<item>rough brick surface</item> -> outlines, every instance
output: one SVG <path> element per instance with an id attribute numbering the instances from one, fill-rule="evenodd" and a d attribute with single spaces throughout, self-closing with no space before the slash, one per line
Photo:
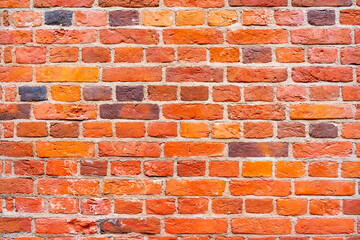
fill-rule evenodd
<path id="1" fill-rule="evenodd" d="M 360 0 L 0 0 L 0 240 L 359 240 L 360 230 L 360 63 Z"/>

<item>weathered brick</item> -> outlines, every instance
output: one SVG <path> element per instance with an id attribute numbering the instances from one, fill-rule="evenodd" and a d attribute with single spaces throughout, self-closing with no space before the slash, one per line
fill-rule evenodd
<path id="1" fill-rule="evenodd" d="M 153 180 L 104 180 L 103 194 L 122 195 L 151 195 L 160 194 L 161 192 L 161 181 L 157 180 L 151 181 Z"/>
<path id="2" fill-rule="evenodd" d="M 288 155 L 288 144 L 286 143 L 282 143 L 260 142 L 255 143 L 239 142 L 231 142 L 233 143 L 229 143 L 229 157 L 287 157 Z"/>
<path id="3" fill-rule="evenodd" d="M 96 41 L 96 30 L 74 30 L 54 29 L 37 29 L 36 32 L 36 42 L 42 44 L 70 44 L 87 43 L 91 43 Z"/>
<path id="4" fill-rule="evenodd" d="M 294 44 L 300 44 L 313 45 L 317 44 L 321 45 L 323 44 L 327 45 L 344 44 L 350 44 L 351 42 L 350 29 L 338 28 L 331 28 L 327 29 L 299 29 L 291 30 L 291 42 Z"/>
<path id="5" fill-rule="evenodd" d="M 99 145 L 99 156 L 102 157 L 116 156 L 131 157 L 159 157 L 161 152 L 159 143 L 145 142 L 100 142 Z"/>
<path id="6" fill-rule="evenodd" d="M 278 219 L 274 218 L 270 219 L 262 218 L 236 218 L 231 220 L 232 233 L 259 234 L 264 234 L 268 235 L 277 234 L 289 234 L 291 231 L 291 224 L 289 219 Z"/>
<path id="7" fill-rule="evenodd" d="M 113 11 L 110 11 L 109 14 L 109 25 L 112 26 L 127 26 L 138 25 L 139 23 L 139 12 L 135 10 L 117 10 Z"/>
<path id="8" fill-rule="evenodd" d="M 133 44 L 146 44 L 144 45 L 158 44 L 159 40 L 159 36 L 156 30 L 138 29 L 103 29 L 101 30 L 100 31 L 100 39 L 101 43 L 106 44 L 118 44 L 122 43 Z"/>
<path id="9" fill-rule="evenodd" d="M 100 105 L 100 114 L 101 118 L 106 119 L 133 119 L 152 120 L 159 119 L 159 106 L 155 104 L 104 104 Z"/>

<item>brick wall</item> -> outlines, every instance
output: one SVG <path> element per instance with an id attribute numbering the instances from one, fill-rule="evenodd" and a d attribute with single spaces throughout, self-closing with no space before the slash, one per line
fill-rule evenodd
<path id="1" fill-rule="evenodd" d="M 360 240 L 360 206 L 359 189 L 360 167 L 360 67 L 360 47 L 360 1 L 350 0 L 0 0 L 0 83 L 0 127 L 0 239 L 5 240 L 345 240 Z"/>

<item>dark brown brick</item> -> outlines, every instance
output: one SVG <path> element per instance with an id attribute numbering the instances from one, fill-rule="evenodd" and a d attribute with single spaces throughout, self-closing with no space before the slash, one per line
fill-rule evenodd
<path id="1" fill-rule="evenodd" d="M 186 87 L 181 87 L 181 100 L 186 101 L 204 101 L 208 99 L 208 87 L 204 86 L 189 87 L 185 86 Z"/>
<path id="2" fill-rule="evenodd" d="M 87 101 L 96 101 L 107 100 L 111 100 L 112 96 L 112 91 L 111 87 L 107 86 L 85 86 L 83 90 L 84 99 Z"/>
<path id="3" fill-rule="evenodd" d="M 100 114 L 101 118 L 108 119 L 133 119 L 152 120 L 159 119 L 159 106 L 155 104 L 104 104 L 100 106 Z"/>
<path id="4" fill-rule="evenodd" d="M 337 137 L 338 131 L 338 130 L 337 126 L 332 123 L 313 123 L 315 124 L 310 124 L 309 133 L 311 137 L 318 138 L 333 138 Z"/>
<path id="5" fill-rule="evenodd" d="M 287 157 L 288 155 L 288 143 L 263 142 L 231 142 L 233 143 L 229 143 L 229 157 Z"/>
<path id="6" fill-rule="evenodd" d="M 0 104 L 0 120 L 4 120 L 21 119 L 29 119 L 30 117 L 30 113 L 31 105 L 29 104 Z"/>
<path id="7" fill-rule="evenodd" d="M 50 135 L 55 138 L 65 138 L 63 137 L 75 138 L 79 136 L 79 124 L 77 123 L 61 123 L 55 122 L 50 124 Z"/>
<path id="8" fill-rule="evenodd" d="M 271 48 L 245 48 L 242 50 L 243 56 L 243 62 L 246 63 L 266 63 L 271 62 L 271 58 L 272 54 L 271 52 Z"/>
<path id="9" fill-rule="evenodd" d="M 332 25 L 336 24 L 335 23 L 335 11 L 333 10 L 309 10 L 307 14 L 309 24 L 317 26 Z"/>
<path id="10" fill-rule="evenodd" d="M 118 101 L 142 101 L 144 97 L 143 86 L 117 86 L 116 89 L 116 97 Z"/>
<path id="11" fill-rule="evenodd" d="M 115 11 L 110 11 L 109 14 L 109 25 L 112 26 L 126 26 L 139 25 L 139 12 L 135 10 L 117 10 Z"/>

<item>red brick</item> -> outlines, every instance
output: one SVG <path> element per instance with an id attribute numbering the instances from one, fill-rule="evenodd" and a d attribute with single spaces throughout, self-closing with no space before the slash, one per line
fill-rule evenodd
<path id="1" fill-rule="evenodd" d="M 123 47 L 119 48 L 115 48 L 115 57 L 114 62 L 141 62 L 143 59 L 143 49 L 138 47 Z"/>
<path id="2" fill-rule="evenodd" d="M 138 214 L 142 212 L 142 202 L 141 200 L 133 199 L 115 199 L 114 210 L 115 213 L 120 214 Z"/>
<path id="3" fill-rule="evenodd" d="M 238 48 L 229 47 L 227 48 L 211 48 L 210 51 L 210 61 L 213 62 L 222 62 L 226 63 L 227 62 L 239 62 L 240 53 Z"/>
<path id="4" fill-rule="evenodd" d="M 146 213 L 149 214 L 165 215 L 172 214 L 175 212 L 175 200 L 173 199 L 147 199 L 146 202 Z"/>
<path id="5" fill-rule="evenodd" d="M 161 81 L 161 68 L 157 67 L 116 67 L 112 68 L 104 68 L 103 71 L 103 75 L 102 80 L 105 82 L 154 82 Z"/>
<path id="6" fill-rule="evenodd" d="M 306 87 L 300 86 L 293 86 L 287 85 L 285 86 L 278 86 L 277 89 L 277 99 L 280 101 L 285 101 L 289 102 L 296 101 L 296 102 L 301 101 L 305 101 L 306 99 L 307 92 L 306 91 Z"/>
<path id="7" fill-rule="evenodd" d="M 94 155 L 94 144 L 90 142 L 37 142 L 36 145 L 36 149 L 38 157 L 89 157 L 93 157 Z"/>
<path id="8" fill-rule="evenodd" d="M 165 6 L 170 7 L 191 7 L 210 8 L 223 7 L 224 5 L 224 0 L 214 0 L 210 2 L 205 0 L 201 0 L 193 2 L 192 1 L 182 0 L 165 0 L 164 2 Z"/>
<path id="9" fill-rule="evenodd" d="M 147 45 L 158 44 L 159 40 L 159 36 L 156 30 L 144 29 L 104 29 L 100 30 L 100 42 L 104 44 L 118 44 L 122 43 L 131 44 L 143 44 Z"/>
<path id="10" fill-rule="evenodd" d="M 158 47 L 154 48 L 147 48 L 146 53 L 146 58 L 147 62 L 160 62 L 162 63 L 171 62 L 175 60 L 175 53 L 173 48 L 161 48 Z"/>
<path id="11" fill-rule="evenodd" d="M 349 142 L 308 142 L 306 143 L 294 143 L 293 146 L 293 153 L 294 157 L 298 158 L 315 157 L 349 157 L 352 151 L 352 144 Z"/>
<path id="12" fill-rule="evenodd" d="M 228 107 L 228 111 L 229 119 L 236 120 L 252 119 L 253 120 L 257 119 L 266 120 L 284 120 L 285 118 L 285 109 L 283 105 L 229 105 Z"/>
<path id="13" fill-rule="evenodd" d="M 37 213 L 41 213 L 45 211 L 45 199 L 41 198 L 29 198 L 17 197 L 15 201 L 16 207 L 16 211 L 18 212 Z"/>
<path id="14" fill-rule="evenodd" d="M 223 107 L 219 105 L 211 104 L 204 105 L 202 104 L 166 104 L 164 105 L 163 106 L 163 114 L 165 118 L 178 120 L 183 119 L 208 120 L 222 119 L 223 115 Z"/>
<path id="15" fill-rule="evenodd" d="M 46 48 L 44 47 L 17 47 L 15 51 L 16 57 L 16 62 L 19 63 L 34 64 L 38 64 L 45 63 L 46 59 Z"/>
<path id="16" fill-rule="evenodd" d="M 201 28 L 203 29 L 166 29 L 163 31 L 163 35 L 164 43 L 167 44 L 219 44 L 223 43 L 223 35 L 219 29 L 205 28 Z"/>
<path id="17" fill-rule="evenodd" d="M 295 226 L 295 230 L 297 233 L 304 234 L 338 234 L 353 233 L 354 231 L 354 219 L 338 218 L 325 219 L 315 218 L 306 218 L 304 219 L 300 219 L 298 220 L 296 225 Z"/>
<path id="18" fill-rule="evenodd" d="M 93 198 L 89 199 L 83 199 L 81 202 L 81 204 L 82 214 L 87 215 L 97 215 L 110 214 L 111 212 L 111 201 L 110 199 L 102 198 Z"/>
<path id="19" fill-rule="evenodd" d="M 327 101 L 336 100 L 339 96 L 339 87 L 335 86 L 314 86 L 309 88 L 310 98 L 310 100 L 315 101 Z M 344 86 L 345 89 L 348 86 Z"/>
<path id="20" fill-rule="evenodd" d="M 184 218 L 180 218 L 174 219 L 170 218 L 165 220 L 165 231 L 170 234 L 203 234 L 222 233 L 226 233 L 227 229 L 227 221 L 224 219 L 208 219 L 194 218 L 188 219 Z"/>
<path id="21" fill-rule="evenodd" d="M 245 208 L 247 213 L 271 213 L 273 210 L 273 200 L 271 199 L 246 199 L 245 202 Z"/>
<path id="22" fill-rule="evenodd" d="M 16 175 L 28 175 L 32 176 L 39 175 L 43 175 L 44 173 L 44 163 L 43 161 L 31 160 L 18 160 L 14 162 L 14 170 Z"/>
<path id="23" fill-rule="evenodd" d="M 351 106 L 348 104 L 326 105 L 319 105 L 311 104 L 313 105 L 301 104 L 295 104 L 290 106 L 290 118 L 293 119 L 329 119 L 348 118 L 352 118 L 353 114 Z"/>
<path id="24" fill-rule="evenodd" d="M 70 198 L 51 198 L 49 201 L 49 212 L 52 213 L 68 213 L 66 214 L 74 213 L 78 213 L 78 209 L 79 205 L 78 199 Z"/>
<path id="25" fill-rule="evenodd" d="M 166 195 L 181 196 L 221 196 L 225 189 L 225 182 L 220 180 L 181 180 L 171 179 L 166 182 Z"/>
<path id="26" fill-rule="evenodd" d="M 50 51 L 50 62 L 76 62 L 78 61 L 79 49 L 75 47 L 55 47 L 57 48 L 52 48 Z"/>
<path id="27" fill-rule="evenodd" d="M 277 213 L 280 215 L 291 216 L 302 215 L 306 214 L 307 210 L 307 200 L 305 199 L 279 199 L 276 201 Z"/>
<path id="28" fill-rule="evenodd" d="M 173 172 L 174 164 L 172 161 L 166 161 L 162 160 L 160 161 L 148 161 L 144 162 L 144 173 L 146 176 L 161 177 L 173 176 Z"/>
<path id="29" fill-rule="evenodd" d="M 161 152 L 159 143 L 149 142 L 100 142 L 99 145 L 99 156 L 102 157 L 116 156 L 121 157 L 119 156 L 126 157 L 159 157 Z"/>
<path id="30" fill-rule="evenodd" d="M 152 195 L 159 194 L 162 192 L 161 187 L 161 181 L 157 180 L 151 181 L 153 180 L 104 180 L 103 192 L 104 194 L 121 195 L 137 195 L 141 194 L 141 195 L 145 194 Z"/>
<path id="31" fill-rule="evenodd" d="M 336 61 L 337 57 L 338 50 L 336 48 L 322 47 L 324 48 L 315 47 L 313 48 L 309 48 L 308 51 L 308 59 L 309 63 L 333 63 Z"/>
<path id="32" fill-rule="evenodd" d="M 318 195 L 337 196 L 341 196 L 354 195 L 355 191 L 355 184 L 354 182 L 344 181 L 335 181 L 321 180 L 317 180 L 315 181 L 299 181 L 295 182 L 295 194 L 298 195 Z"/>
<path id="33" fill-rule="evenodd" d="M 231 194 L 237 196 L 251 195 L 262 196 L 286 196 L 290 195 L 291 191 L 290 181 L 256 180 L 231 180 L 230 182 L 229 189 Z"/>
<path id="34" fill-rule="evenodd" d="M 310 199 L 309 208 L 310 214 L 315 215 L 336 215 L 340 213 L 340 202 L 339 200 L 329 199 L 312 199 L 311 201 Z"/>
<path id="35" fill-rule="evenodd" d="M 199 176 L 205 176 L 206 164 L 204 161 L 179 161 L 177 165 L 178 175 L 178 176 L 182 177 Z"/>
<path id="36" fill-rule="evenodd" d="M 99 184 L 97 180 L 89 179 L 67 179 L 47 178 L 43 178 L 38 180 L 38 193 L 41 194 L 52 195 L 56 194 L 63 195 L 69 194 L 84 195 L 97 195 L 99 192 Z"/>
<path id="37" fill-rule="evenodd" d="M 174 68 L 167 68 L 166 71 L 166 81 L 169 82 L 223 82 L 223 70 L 219 68 L 201 67 L 176 67 Z"/>
<path id="38" fill-rule="evenodd" d="M 218 214 L 240 214 L 242 211 L 242 204 L 243 200 L 241 199 L 230 199 L 222 198 L 212 199 L 212 209 L 213 213 Z"/>
<path id="39" fill-rule="evenodd" d="M 222 143 L 216 143 L 194 142 L 166 142 L 164 146 L 164 150 L 166 158 L 167 157 L 193 157 L 197 156 L 218 157 L 223 156 L 224 154 L 225 145 Z"/>
<path id="40" fill-rule="evenodd" d="M 31 232 L 31 218 L 16 218 L 2 217 L 4 218 L 0 218 L 0 233 L 12 233 Z"/>
<path id="41" fill-rule="evenodd" d="M 351 43 L 350 29 L 336 28 L 329 28 L 325 29 L 299 29 L 291 30 L 291 42 L 294 44 L 322 45 L 347 44 Z"/>
<path id="42" fill-rule="evenodd" d="M 301 10 L 289 10 L 283 9 L 285 10 L 275 10 L 274 12 L 274 16 L 275 22 L 277 25 L 284 26 L 296 26 L 304 24 L 304 12 Z"/>
<path id="43" fill-rule="evenodd" d="M 165 137 L 176 137 L 177 135 L 177 124 L 174 122 L 150 122 L 148 126 L 148 135 L 152 137 L 164 138 Z"/>
<path id="44" fill-rule="evenodd" d="M 34 2 L 34 6 L 37 7 L 91 7 L 94 2 L 94 0 L 85 0 L 81 1 L 73 0 L 35 0 Z"/>
<path id="45" fill-rule="evenodd" d="M 270 235 L 287 234 L 291 234 L 291 226 L 290 219 L 270 218 L 233 218 L 231 224 L 232 232 L 236 234 L 257 234 Z"/>
<path id="46" fill-rule="evenodd" d="M 47 175 L 64 176 L 71 176 L 76 174 L 77 172 L 77 162 L 73 160 L 50 160 L 47 162 L 46 169 L 46 173 Z"/>
<path id="47" fill-rule="evenodd" d="M 119 138 L 137 138 L 144 137 L 145 135 L 145 123 L 143 122 L 119 122 L 118 124 L 117 122 L 115 128 L 116 132 L 116 136 Z"/>
<path id="48" fill-rule="evenodd" d="M 338 175 L 338 163 L 329 161 L 317 161 L 309 163 L 309 168 L 308 173 L 309 171 L 309 176 L 314 177 L 337 177 Z"/>
<path id="49" fill-rule="evenodd" d="M 28 43 L 32 42 L 32 31 L 28 30 L 0 30 L 0 44 L 21 44 Z"/>
<path id="50" fill-rule="evenodd" d="M 209 176 L 226 177 L 235 177 L 239 176 L 239 163 L 235 161 L 211 161 L 209 165 Z"/>
<path id="51" fill-rule="evenodd" d="M 36 32 L 36 42 L 40 44 L 72 44 L 87 43 L 91 43 L 96 41 L 96 31 L 95 29 L 91 30 L 74 30 L 54 29 L 37 29 Z"/>
<path id="52" fill-rule="evenodd" d="M 97 230 L 96 221 L 91 219 L 87 219 L 75 218 L 71 219 L 67 218 L 39 218 L 35 220 L 35 232 L 38 234 L 94 234 Z"/>
<path id="53" fill-rule="evenodd" d="M 227 68 L 228 80 L 230 82 L 275 82 L 273 83 L 286 81 L 287 77 L 287 72 L 285 68 L 245 68 L 229 67 Z"/>
<path id="54" fill-rule="evenodd" d="M 3 178 L 1 179 L 0 180 L 0 193 L 3 194 L 26 193 L 32 193 L 33 191 L 34 182 L 32 179 L 26 178 Z"/>
<path id="55" fill-rule="evenodd" d="M 208 210 L 208 206 L 209 200 L 205 198 L 179 198 L 178 203 L 178 209 L 179 213 L 184 214 L 199 214 L 204 213 Z"/>
<path id="56" fill-rule="evenodd" d="M 140 174 L 141 170 L 141 162 L 139 161 L 116 161 L 111 163 L 111 174 L 116 175 L 124 176 L 129 175 L 136 175 Z"/>
<path id="57" fill-rule="evenodd" d="M 91 11 L 83 10 L 79 10 L 75 12 L 75 25 L 80 26 L 89 26 L 96 27 L 105 26 L 107 22 L 107 15 L 106 11 Z"/>
<path id="58" fill-rule="evenodd" d="M 179 47 L 178 50 L 178 59 L 179 61 L 194 62 L 199 62 L 206 61 L 206 48 L 187 47 Z"/>
<path id="59" fill-rule="evenodd" d="M 286 30 L 284 29 L 239 29 L 237 30 L 228 30 L 227 35 L 227 42 L 230 44 L 276 44 L 287 43 L 288 41 L 288 34 Z"/>

